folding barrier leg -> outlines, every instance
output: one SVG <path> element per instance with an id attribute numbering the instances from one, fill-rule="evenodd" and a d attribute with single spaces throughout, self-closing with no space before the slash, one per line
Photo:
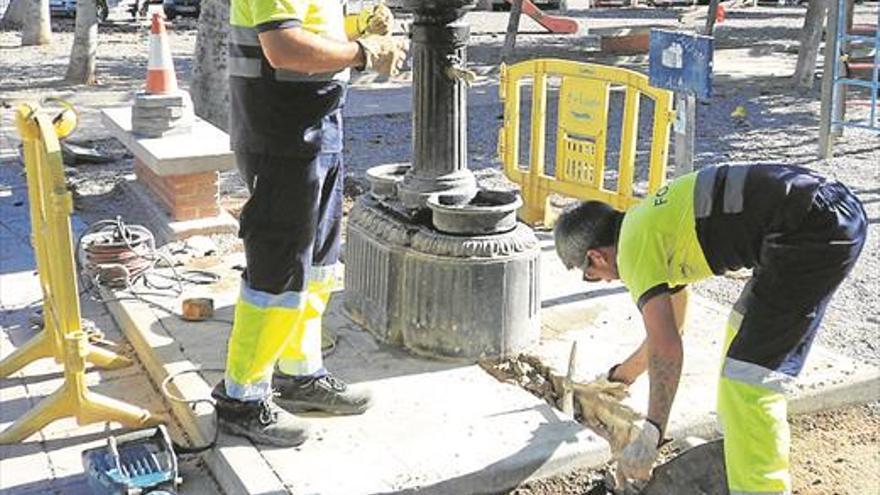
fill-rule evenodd
<path id="1" fill-rule="evenodd" d="M 31 362 L 40 359 L 54 356 L 53 344 L 48 332 L 44 330 L 16 350 L 0 362 L 0 378 L 5 378 L 22 368 Z"/>
<path id="2" fill-rule="evenodd" d="M 60 363 L 61 357 L 55 355 L 52 343 L 48 330 L 43 330 L 36 336 L 32 338 L 24 345 L 0 361 L 0 378 L 8 377 L 28 364 L 39 359 L 54 357 Z M 133 363 L 129 358 L 99 347 L 87 343 L 85 361 L 104 369 L 117 369 L 129 366 Z"/>
<path id="3" fill-rule="evenodd" d="M 133 364 L 130 359 L 114 352 L 91 344 L 86 344 L 86 350 L 85 361 L 103 369 L 109 370 L 123 368 Z"/>
<path id="4" fill-rule="evenodd" d="M 91 392 L 84 386 L 85 358 L 88 353 L 87 337 L 82 331 L 66 336 L 64 344 L 65 381 L 61 388 L 42 401 L 0 434 L 0 445 L 20 442 L 52 422 L 67 417 L 75 417 L 79 426 L 104 421 L 116 421 L 127 427 L 144 427 L 159 424 L 165 418 L 152 414 L 147 410 L 124 402 Z"/>

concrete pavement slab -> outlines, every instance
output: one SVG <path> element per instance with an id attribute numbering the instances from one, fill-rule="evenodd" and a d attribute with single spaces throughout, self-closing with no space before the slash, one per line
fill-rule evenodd
<path id="1" fill-rule="evenodd" d="M 320 441 L 306 444 L 295 452 L 261 449 L 283 478 L 294 482 L 294 493 L 392 493 L 418 489 L 420 493 L 458 493 L 495 492 L 510 488 L 536 474 L 548 474 L 589 452 L 590 446 L 601 452 L 599 439 L 540 400 L 511 385 L 499 383 L 477 366 L 464 366 L 426 361 L 386 349 L 360 355 L 354 352 L 355 346 L 339 347 L 326 365 L 351 382 L 369 386 L 375 395 L 375 406 L 361 417 L 315 418 L 311 422 L 318 428 Z M 343 478 L 308 475 L 326 464 L 353 467 L 354 472 Z M 362 332 L 352 326 L 339 329 L 338 338 L 345 341 L 352 332 Z M 364 463 L 362 459 L 383 459 L 379 462 Z M 369 370 L 365 378 L 361 370 Z"/>
<path id="2" fill-rule="evenodd" d="M 25 487 L 32 486 L 44 482 L 52 471 L 48 455 L 38 443 L 29 443 L 4 446 L 0 446 L 0 474 L 0 493 L 26 493 L 17 491 Z"/>
<path id="3" fill-rule="evenodd" d="M 244 463 L 221 448 L 213 465 L 223 467 L 225 474 L 239 477 L 226 490 L 239 489 L 258 479 L 252 475 L 255 466 L 274 472 L 278 488 L 293 493 L 351 494 L 356 493 L 397 493 L 415 489 L 423 493 L 465 493 L 500 491 L 517 485 L 529 477 L 547 475 L 584 460 L 597 464 L 608 455 L 607 446 L 599 437 L 517 386 L 499 383 L 476 365 L 422 359 L 377 343 L 342 313 L 340 292 L 332 297 L 324 324 L 337 335 L 337 347 L 325 364 L 348 382 L 368 386 L 376 396 L 375 406 L 362 416 L 340 417 L 309 416 L 316 431 L 313 439 L 297 449 L 257 448 L 237 453 L 251 461 Z M 213 268 L 223 278 L 217 289 L 203 288 L 198 292 L 214 297 L 220 321 L 197 323 L 182 322 L 177 316 L 176 301 L 145 295 L 151 304 L 126 300 L 111 306 L 155 380 L 188 366 L 221 367 L 225 358 L 225 343 L 231 326 L 226 318 L 237 296 L 240 273 L 224 265 Z M 204 396 L 220 375 L 207 376 L 201 384 L 179 379 L 174 382 L 185 396 Z M 338 466 L 346 471 L 345 476 L 326 475 L 328 466 Z M 199 427 L 200 417 L 181 421 Z"/>

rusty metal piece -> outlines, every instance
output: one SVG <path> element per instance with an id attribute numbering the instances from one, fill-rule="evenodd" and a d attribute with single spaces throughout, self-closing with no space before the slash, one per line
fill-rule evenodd
<path id="1" fill-rule="evenodd" d="M 191 321 L 203 321 L 212 318 L 214 313 L 214 304 L 213 299 L 205 297 L 200 297 L 198 298 L 187 298 L 182 301 L 182 307 L 181 316 L 184 320 Z"/>

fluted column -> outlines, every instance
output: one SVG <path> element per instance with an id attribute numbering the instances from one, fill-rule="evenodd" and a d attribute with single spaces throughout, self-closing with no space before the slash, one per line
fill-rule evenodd
<path id="1" fill-rule="evenodd" d="M 411 28 L 413 61 L 413 165 L 398 190 L 398 196 L 409 209 L 423 207 L 427 196 L 435 192 L 461 195 L 463 199 L 468 199 L 476 193 L 475 179 L 467 166 L 467 83 L 456 75 L 456 69 L 466 68 L 469 27 L 461 18 L 470 3 L 458 1 L 436 2 L 412 0 L 410 5 L 416 15 Z"/>

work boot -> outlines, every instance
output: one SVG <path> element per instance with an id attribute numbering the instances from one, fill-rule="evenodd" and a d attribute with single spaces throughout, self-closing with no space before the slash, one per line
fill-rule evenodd
<path id="1" fill-rule="evenodd" d="M 361 414 L 371 406 L 371 394 L 367 389 L 356 387 L 350 387 L 339 379 L 331 375 L 295 377 L 276 372 L 273 377 L 273 386 L 278 394 L 276 400 L 279 406 L 291 412 L 316 411 L 342 415 Z"/>
<path id="2" fill-rule="evenodd" d="M 300 445 L 307 439 L 309 428 L 307 423 L 279 407 L 269 398 L 259 401 L 240 401 L 226 396 L 224 382 L 221 381 L 212 391 L 212 398 L 216 401 L 215 406 L 219 428 L 229 434 L 248 438 L 254 443 L 271 445 L 283 447 L 294 447 Z"/>

